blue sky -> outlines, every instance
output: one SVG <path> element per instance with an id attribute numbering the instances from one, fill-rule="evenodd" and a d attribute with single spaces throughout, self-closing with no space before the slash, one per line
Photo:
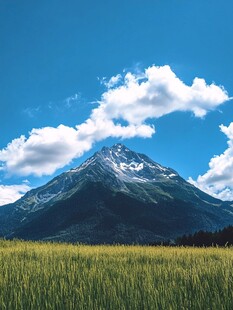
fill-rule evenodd
<path id="1" fill-rule="evenodd" d="M 81 163 L 104 145 L 110 146 L 120 140 L 133 150 L 145 153 L 157 162 L 173 168 L 200 188 L 219 198 L 233 200 L 233 142 L 233 91 L 232 74 L 233 70 L 232 51 L 233 26 L 232 22 L 233 6 L 231 1 L 162 1 L 140 1 L 136 0 L 118 1 L 89 0 L 81 1 L 42 0 L 37 2 L 31 1 L 2 0 L 0 4 L 0 107 L 0 205 L 19 198 L 27 189 L 42 185 L 56 175 Z"/>

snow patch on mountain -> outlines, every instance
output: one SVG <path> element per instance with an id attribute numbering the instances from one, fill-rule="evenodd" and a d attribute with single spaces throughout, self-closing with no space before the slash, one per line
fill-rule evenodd
<path id="1" fill-rule="evenodd" d="M 120 167 L 121 169 L 126 171 L 128 170 L 135 171 L 139 171 L 143 169 L 143 163 L 138 163 L 133 161 L 129 164 L 124 163 L 120 163 Z"/>

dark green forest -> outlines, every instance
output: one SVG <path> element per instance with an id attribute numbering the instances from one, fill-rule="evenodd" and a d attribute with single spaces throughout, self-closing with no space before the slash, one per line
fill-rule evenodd
<path id="1" fill-rule="evenodd" d="M 233 226 L 229 226 L 224 228 L 224 229 L 213 232 L 209 232 L 201 230 L 193 234 L 185 235 L 184 235 L 176 240 L 176 244 L 178 245 L 193 246 L 229 246 L 233 245 Z"/>

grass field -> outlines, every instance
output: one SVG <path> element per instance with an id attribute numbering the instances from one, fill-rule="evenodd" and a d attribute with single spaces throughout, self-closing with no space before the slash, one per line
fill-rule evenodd
<path id="1" fill-rule="evenodd" d="M 92 246 L 25 242 L 17 241 L 2 241 L 0 243 L 0 309 L 14 310 L 21 309 L 25 310 L 32 309 L 86 309 L 90 310 L 104 309 L 108 310 L 115 309 L 125 310 L 134 309 L 196 309 L 210 310 L 218 309 L 233 309 L 233 248 L 192 248 L 125 246 Z"/>

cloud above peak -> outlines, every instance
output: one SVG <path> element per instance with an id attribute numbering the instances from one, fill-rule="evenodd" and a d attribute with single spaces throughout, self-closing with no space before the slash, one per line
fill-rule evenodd
<path id="1" fill-rule="evenodd" d="M 62 125 L 55 128 L 51 127 L 46 127 L 38 129 L 32 129 L 28 137 L 22 136 L 10 142 L 5 149 L 0 150 L 0 155 L 1 169 L 10 174 L 28 175 L 33 174 L 38 176 L 45 175 L 51 175 L 58 169 L 63 167 L 68 164 L 75 158 L 82 156 L 83 153 L 91 149 L 94 143 L 105 139 L 109 137 L 124 139 L 136 137 L 149 138 L 155 133 L 155 127 L 148 121 L 158 118 L 176 111 L 188 111 L 193 113 L 197 117 L 201 117 L 205 116 L 207 112 L 213 110 L 220 105 L 230 99 L 226 91 L 222 86 L 218 86 L 214 84 L 207 85 L 204 79 L 195 78 L 191 86 L 187 85 L 176 76 L 168 65 L 159 67 L 153 65 L 140 74 L 135 74 L 128 71 L 122 75 L 118 74 L 110 78 L 108 82 L 104 82 L 106 89 L 97 103 L 99 105 L 92 110 L 88 119 L 74 128 Z"/>
<path id="2" fill-rule="evenodd" d="M 152 66 L 146 69 L 144 73 L 137 76 L 131 73 L 126 73 L 124 79 L 120 80 L 121 84 L 107 90 L 102 96 L 100 108 L 108 115 L 112 118 L 119 119 L 121 118 L 128 122 L 137 124 L 142 123 L 149 118 L 158 118 L 170 113 L 177 111 L 188 111 L 193 112 L 196 117 L 201 117 L 205 116 L 207 112 L 213 110 L 221 104 L 230 99 L 227 93 L 223 87 L 213 84 L 207 85 L 204 79 L 196 78 L 193 80 L 193 84 L 189 86 L 179 79 L 171 69 L 169 65 L 160 67 Z"/>

